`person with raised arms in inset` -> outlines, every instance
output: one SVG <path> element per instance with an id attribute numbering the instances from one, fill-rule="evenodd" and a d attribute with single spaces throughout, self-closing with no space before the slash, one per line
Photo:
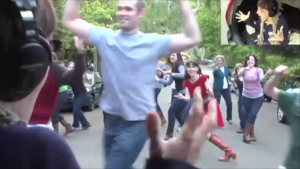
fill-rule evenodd
<path id="1" fill-rule="evenodd" d="M 246 14 L 240 11 L 236 14 L 236 19 L 238 19 L 238 22 L 244 22 L 255 29 L 259 33 L 258 38 L 251 44 L 258 45 L 288 45 L 290 41 L 289 36 L 289 29 L 290 29 L 285 17 L 283 16 L 279 10 L 277 0 L 258 0 L 257 4 L 258 8 L 256 13 L 258 14 L 259 18 L 256 22 L 250 15 L 250 11 Z"/>
<path id="2" fill-rule="evenodd" d="M 105 164 L 104 168 L 108 169 L 113 168 L 126 169 L 131 168 L 143 147 L 147 139 L 145 124 L 147 113 L 155 111 L 156 107 L 153 87 L 153 78 L 156 74 L 157 66 L 157 61 L 164 56 L 170 56 L 171 53 L 177 53 L 186 50 L 195 46 L 202 40 L 196 19 L 188 1 L 184 0 L 176 0 L 182 16 L 185 30 L 183 34 L 173 35 L 161 35 L 154 33 L 144 33 L 140 31 L 138 26 L 145 13 L 146 4 L 146 0 L 121 0 L 117 1 L 117 7 L 116 16 L 121 30 L 114 30 L 107 28 L 94 25 L 80 18 L 79 11 L 79 3 L 75 0 L 67 0 L 64 11 L 63 20 L 64 25 L 70 30 L 73 35 L 83 39 L 87 42 L 96 47 L 101 55 L 101 69 L 102 81 L 105 87 L 100 100 L 100 104 L 101 108 L 105 114 L 104 143 L 105 157 Z"/>

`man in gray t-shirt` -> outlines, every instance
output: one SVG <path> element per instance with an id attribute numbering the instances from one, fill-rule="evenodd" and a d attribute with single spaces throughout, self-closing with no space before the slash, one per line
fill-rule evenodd
<path id="1" fill-rule="evenodd" d="M 101 67 L 102 81 L 105 87 L 100 100 L 100 105 L 105 114 L 104 147 L 105 151 L 106 163 L 104 168 L 109 169 L 113 168 L 126 169 L 131 168 L 136 159 L 143 147 L 147 139 L 145 125 L 146 115 L 148 112 L 155 111 L 155 104 L 153 86 L 153 80 L 157 70 L 157 62 L 160 57 L 167 56 L 171 53 L 176 53 L 193 47 L 199 43 L 201 39 L 197 21 L 187 1 L 183 0 L 176 0 L 184 20 L 185 33 L 177 35 L 161 35 L 152 33 L 148 34 L 139 31 L 138 26 L 139 22 L 145 13 L 145 0 L 119 0 L 117 3 L 117 18 L 121 29 L 116 31 L 111 29 L 92 25 L 81 19 L 78 13 L 78 2 L 74 0 L 67 0 L 66 6 L 64 10 L 63 21 L 64 25 L 71 31 L 73 35 L 84 39 L 92 45 L 96 47 L 101 54 Z"/>

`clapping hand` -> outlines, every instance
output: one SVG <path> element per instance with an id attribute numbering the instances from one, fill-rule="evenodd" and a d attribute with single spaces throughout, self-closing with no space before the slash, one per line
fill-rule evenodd
<path id="1" fill-rule="evenodd" d="M 180 93 L 179 93 L 176 95 L 173 96 L 179 99 L 184 99 L 184 96 Z"/>
<path id="2" fill-rule="evenodd" d="M 160 136 L 159 131 L 160 120 L 158 115 L 155 111 L 147 114 L 147 129 L 148 135 L 150 139 L 150 158 L 162 158 L 178 160 L 184 161 L 192 165 L 194 165 L 198 159 L 200 150 L 204 142 L 207 138 L 208 133 L 215 128 L 216 124 L 216 113 L 208 113 L 206 116 L 203 111 L 203 100 L 201 96 L 201 90 L 198 86 L 194 91 L 193 98 L 194 98 L 194 102 L 192 106 L 190 115 L 183 127 L 179 136 L 175 138 L 169 139 L 168 141 L 164 141 Z"/>
<path id="3" fill-rule="evenodd" d="M 280 77 L 284 77 L 282 76 L 288 75 L 289 71 L 288 72 L 288 67 L 283 65 L 278 66 L 274 71 L 275 75 L 275 76 Z"/>
<path id="4" fill-rule="evenodd" d="M 267 69 L 269 70 L 265 73 L 268 75 L 269 75 L 274 72 L 273 71 L 272 69 L 271 69 Z"/>
<path id="5" fill-rule="evenodd" d="M 207 88 L 207 93 L 212 97 L 214 97 L 214 94 L 212 89 L 210 87 L 208 90 Z"/>
<path id="6" fill-rule="evenodd" d="M 166 75 L 171 75 L 172 73 L 173 72 L 169 70 L 164 72 Z"/>
<path id="7" fill-rule="evenodd" d="M 245 70 L 249 70 L 250 68 L 250 66 L 246 66 L 245 69 Z"/>
<path id="8" fill-rule="evenodd" d="M 157 66 L 157 70 L 163 73 L 164 73 L 164 70 L 158 67 Z"/>
<path id="9" fill-rule="evenodd" d="M 246 14 L 248 15 L 243 14 L 240 10 L 237 14 L 236 12 L 236 19 L 238 19 L 238 22 L 246 21 L 250 16 L 250 11 Z"/>

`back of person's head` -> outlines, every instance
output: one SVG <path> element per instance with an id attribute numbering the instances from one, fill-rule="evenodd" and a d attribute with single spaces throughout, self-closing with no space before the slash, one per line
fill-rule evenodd
<path id="1" fill-rule="evenodd" d="M 56 28 L 56 20 L 54 8 L 51 0 L 35 0 L 36 4 L 26 0 L 17 2 L 12 0 L 1 1 L 0 12 L 1 35 L 0 60 L 0 107 L 15 113 L 22 119 L 20 120 L 28 121 L 30 117 L 37 97 L 45 81 L 52 59 L 51 49 L 48 41 Z"/>
<path id="2" fill-rule="evenodd" d="M 241 63 L 237 63 L 234 68 L 234 72 L 232 74 L 234 79 L 237 80 L 238 78 L 238 69 L 242 67 L 244 65 Z"/>

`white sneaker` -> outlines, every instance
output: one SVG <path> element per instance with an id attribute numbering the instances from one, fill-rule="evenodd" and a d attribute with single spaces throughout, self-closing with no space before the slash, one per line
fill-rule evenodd
<path id="1" fill-rule="evenodd" d="M 277 167 L 279 168 L 277 169 L 286 169 L 286 167 L 281 165 Z"/>

